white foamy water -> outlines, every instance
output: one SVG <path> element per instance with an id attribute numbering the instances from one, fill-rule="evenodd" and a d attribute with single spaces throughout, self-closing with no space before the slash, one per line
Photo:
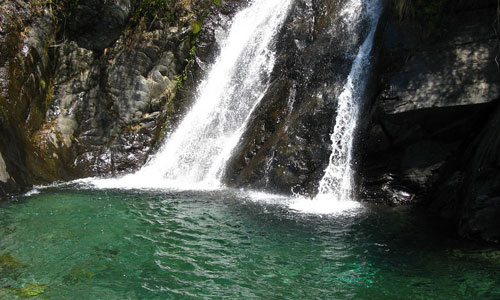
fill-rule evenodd
<path id="1" fill-rule="evenodd" d="M 277 205 L 287 207 L 293 212 L 301 214 L 328 215 L 343 215 L 351 213 L 356 214 L 359 210 L 360 206 L 358 202 L 350 201 L 343 201 L 338 203 L 327 198 L 319 199 L 313 199 L 306 197 L 290 196 L 286 196 L 258 191 L 242 191 L 238 194 L 243 198 L 247 198 L 255 202 L 271 205 Z"/>
<path id="2" fill-rule="evenodd" d="M 288 13 L 293 0 L 254 0 L 250 6 L 237 14 L 234 18 L 224 41 L 220 43 L 221 53 L 212 66 L 206 78 L 199 86 L 196 101 L 177 128 L 168 138 L 155 156 L 139 171 L 119 178 L 105 179 L 88 179 L 80 182 L 87 182 L 98 188 L 141 188 L 189 190 L 199 189 L 206 190 L 218 189 L 221 185 L 220 181 L 226 163 L 247 125 L 249 116 L 262 98 L 267 88 L 269 76 L 274 66 L 274 40 Z"/>
<path id="3" fill-rule="evenodd" d="M 332 215 L 341 214 L 345 213 L 349 211 L 354 211 L 360 208 L 361 204 L 355 201 L 334 201 L 330 196 L 320 197 L 317 196 L 313 199 L 305 197 L 297 197 L 293 199 L 287 206 L 291 209 L 301 213 L 312 214 L 319 214 Z"/>

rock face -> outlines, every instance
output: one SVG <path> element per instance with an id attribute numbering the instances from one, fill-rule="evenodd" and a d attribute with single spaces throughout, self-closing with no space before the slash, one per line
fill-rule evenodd
<path id="1" fill-rule="evenodd" d="M 112 46 L 120 37 L 136 4 L 137 0 L 100 1 L 98 0 L 88 0 L 80 2 L 74 9 L 71 9 L 71 16 L 67 21 L 67 27 L 62 34 L 73 40 L 75 40 L 80 47 L 96 51 L 102 51 L 106 48 Z"/>
<path id="2" fill-rule="evenodd" d="M 68 41 L 58 47 L 56 55 L 58 59 L 55 71 L 53 101 L 48 113 L 47 127 L 38 134 L 42 137 L 59 136 L 62 142 L 61 147 L 68 148 L 71 155 L 71 174 L 77 177 L 113 174 L 132 170 L 142 165 L 159 140 L 162 124 L 168 114 L 166 107 L 173 101 L 177 91 L 178 76 L 184 69 L 193 37 L 188 23 L 185 27 L 172 27 L 161 21 L 138 25 L 123 34 L 123 29 L 132 11 L 133 2 L 128 1 L 94 2 L 90 1 L 76 8 L 69 24 Z M 93 11 L 92 15 L 88 16 L 87 11 Z"/>
<path id="3" fill-rule="evenodd" d="M 49 111 L 48 120 L 53 126 L 39 133 L 44 136 L 55 134 L 61 136 L 65 147 L 71 148 L 75 155 L 74 168 L 79 176 L 103 175 L 116 172 L 128 171 L 144 163 L 147 156 L 154 146 L 159 135 L 160 116 L 166 103 L 172 100 L 176 91 L 176 81 L 175 76 L 181 72 L 184 66 L 184 57 L 174 52 L 183 42 L 185 48 L 190 46 L 190 30 L 186 29 L 172 32 L 162 29 L 141 33 L 134 45 L 127 45 L 125 39 L 118 40 L 114 48 L 101 55 L 97 55 L 94 51 L 80 47 L 74 41 L 60 46 L 58 54 L 60 58 L 56 71 L 54 90 L 54 102 Z M 183 54 L 190 50 L 179 51 Z"/>
<path id="4" fill-rule="evenodd" d="M 42 3 L 17 0 L 3 2 L 0 12 L 0 156 L 0 196 L 30 185 L 89 176 L 104 176 L 132 170 L 142 165 L 167 131 L 172 128 L 187 105 L 189 96 L 182 88 L 184 80 L 192 81 L 190 74 L 193 68 L 196 46 L 191 22 L 201 23 L 207 15 L 222 16 L 221 11 L 231 12 L 240 1 L 231 1 L 219 7 L 211 1 L 194 1 L 190 4 L 172 4 L 176 14 L 174 20 L 132 18 L 147 8 L 140 6 L 148 3 L 134 0 L 55 2 L 54 6 Z M 208 27 L 202 31 L 216 30 Z"/>
<path id="5" fill-rule="evenodd" d="M 18 191 L 20 187 L 35 182 L 40 178 L 37 172 L 29 173 L 28 164 L 32 161 L 37 159 L 32 140 L 33 133 L 40 129 L 44 121 L 45 112 L 50 103 L 50 84 L 52 75 L 49 45 L 54 44 L 54 24 L 49 13 L 43 10 L 36 10 L 23 1 L 4 1 L 0 10 L 0 151 L 2 158 L 0 164 L 1 175 L 0 186 L 0 195 L 10 192 Z M 57 179 L 51 173 L 47 172 L 46 179 Z"/>
<path id="6" fill-rule="evenodd" d="M 500 151 L 498 140 L 500 81 L 498 66 L 495 60 L 498 53 L 498 37 L 491 25 L 496 16 L 496 1 L 483 1 L 481 9 L 455 8 L 455 12 L 445 16 L 440 32 L 435 33 L 435 37 L 421 42 L 412 24 L 390 20 L 386 26 L 382 59 L 381 82 L 383 89 L 373 105 L 371 124 L 368 128 L 363 141 L 362 196 L 364 200 L 396 204 L 422 202 L 443 216 L 459 224 L 461 235 L 497 241 L 500 237 L 500 227 L 494 217 L 500 215 L 498 164 Z"/>
<path id="7" fill-rule="evenodd" d="M 350 28 L 339 13 L 349 1 L 340 1 L 336 2 L 316 0 L 311 1 L 301 0 L 295 2 L 290 14 L 276 43 L 276 64 L 270 80 L 268 91 L 251 117 L 250 125 L 240 142 L 239 146 L 226 171 L 227 184 L 239 187 L 262 188 L 275 192 L 286 193 L 311 194 L 315 193 L 319 181 L 323 175 L 331 150 L 331 142 L 330 138 L 335 122 L 337 99 L 346 81 L 354 57 L 348 54 L 356 53 L 365 36 L 364 23 L 358 24 L 356 28 Z"/>

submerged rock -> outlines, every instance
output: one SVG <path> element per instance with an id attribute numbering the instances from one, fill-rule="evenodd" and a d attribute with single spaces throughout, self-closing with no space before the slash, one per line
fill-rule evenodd
<path id="1" fill-rule="evenodd" d="M 0 268 L 3 270 L 13 270 L 23 266 L 23 264 L 14 258 L 11 254 L 7 253 L 5 253 L 0 255 Z"/>

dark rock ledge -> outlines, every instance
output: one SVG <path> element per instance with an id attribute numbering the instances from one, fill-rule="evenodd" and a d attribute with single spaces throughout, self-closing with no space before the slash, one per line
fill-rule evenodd
<path id="1" fill-rule="evenodd" d="M 381 61 L 380 85 L 384 88 L 373 105 L 370 124 L 364 137 L 361 174 L 362 182 L 361 198 L 370 202 L 382 202 L 394 205 L 409 203 L 418 203 L 456 224 L 461 235 L 491 241 L 500 241 L 500 130 L 500 69 L 496 61 L 499 51 L 499 39 L 494 27 L 497 7 L 494 0 L 480 9 L 468 8 L 455 11 L 446 15 L 437 37 L 422 42 L 411 23 L 399 22 L 393 19 L 387 24 Z"/>

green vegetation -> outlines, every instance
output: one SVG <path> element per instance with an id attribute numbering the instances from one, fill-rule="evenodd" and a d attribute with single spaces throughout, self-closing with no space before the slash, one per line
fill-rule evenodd
<path id="1" fill-rule="evenodd" d="M 191 22 L 191 26 L 193 34 L 198 34 L 202 27 L 202 26 L 201 22 L 196 20 L 196 21 Z"/>
<path id="2" fill-rule="evenodd" d="M 194 59 L 196 54 L 196 47 L 194 46 L 193 45 L 189 51 L 189 56 L 185 60 L 186 65 L 185 66 L 181 74 L 175 76 L 176 82 L 176 90 L 178 90 L 182 88 L 183 84 L 188 78 L 188 71 L 193 62 Z"/>
<path id="3" fill-rule="evenodd" d="M 175 26 L 188 24 L 190 21 L 192 26 L 194 34 L 200 31 L 204 16 L 209 13 L 211 6 L 222 6 L 222 0 L 149 0 L 140 0 L 131 18 L 133 24 L 138 24 L 142 22 L 150 24 L 156 21 L 162 21 Z"/>
<path id="4" fill-rule="evenodd" d="M 166 21 L 172 23 L 174 19 L 175 9 L 175 2 L 171 0 L 141 0 L 138 5 L 132 18 L 133 21 L 138 23 L 142 20 L 151 22 L 155 20 L 159 20 Z"/>
<path id="5" fill-rule="evenodd" d="M 36 16 L 44 14 L 44 9 L 47 8 L 51 12 L 53 17 L 56 24 L 61 26 L 65 26 L 67 20 L 71 15 L 71 13 L 74 9 L 77 6 L 85 0 L 29 0 L 32 13 Z"/>

